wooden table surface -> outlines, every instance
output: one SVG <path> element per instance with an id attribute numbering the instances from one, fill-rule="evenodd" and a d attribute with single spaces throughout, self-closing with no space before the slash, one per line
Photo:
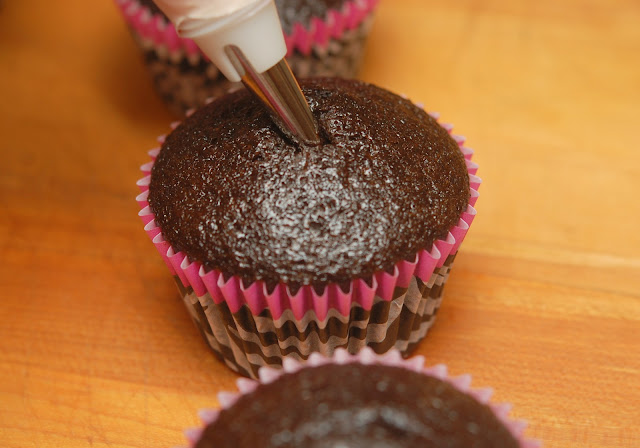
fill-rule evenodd
<path id="1" fill-rule="evenodd" d="M 640 3 L 636 0 L 459 0 L 383 0 L 369 41 L 361 77 L 425 103 L 468 138 L 484 181 L 477 206 L 479 213 L 456 262 L 436 325 L 419 348 L 431 364 L 446 363 L 453 374 L 471 373 L 477 386 L 493 386 L 497 399 L 514 403 L 513 416 L 530 421 L 529 436 L 542 439 L 547 447 L 640 448 L 640 245 L 638 191 L 640 187 L 640 24 Z M 54 447 L 166 448 L 183 443 L 182 429 L 197 424 L 196 409 L 217 404 L 216 392 L 234 388 L 235 375 L 212 357 L 179 301 L 172 279 L 142 229 L 135 201 L 139 165 L 147 161 L 146 152 L 173 119 L 153 92 L 138 53 L 113 3 L 102 1 L 0 1 L 0 247 L 3 258 L 0 273 L 0 445 L 7 448 Z"/>

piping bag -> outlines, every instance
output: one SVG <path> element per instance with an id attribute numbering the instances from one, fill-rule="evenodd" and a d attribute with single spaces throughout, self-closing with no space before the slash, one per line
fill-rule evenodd
<path id="1" fill-rule="evenodd" d="M 310 108 L 285 58 L 287 50 L 277 10 L 273 0 L 153 0 L 173 22 L 180 37 L 192 39 L 230 81 L 235 82 L 242 81 L 245 86 L 257 96 L 270 112 L 271 117 L 285 134 L 306 145 L 318 145 L 320 141 Z"/>

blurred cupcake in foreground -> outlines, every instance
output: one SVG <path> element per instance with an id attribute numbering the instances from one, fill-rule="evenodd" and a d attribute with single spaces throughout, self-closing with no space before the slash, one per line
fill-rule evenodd
<path id="1" fill-rule="evenodd" d="M 407 356 L 432 326 L 452 263 L 474 217 L 480 179 L 475 176 L 477 166 L 469 160 L 472 152 L 427 113 L 407 100 L 373 85 L 351 80 L 320 78 L 300 82 L 316 121 L 323 144 L 311 147 L 297 144 L 284 137 L 261 105 L 245 90 L 218 98 L 186 119 L 151 153 L 154 161 L 142 167 L 147 176 L 137 183 L 143 191 L 138 197 L 145 229 L 176 279 L 187 308 L 212 349 L 235 371 L 254 378 L 260 366 L 280 366 L 286 356 L 305 360 L 313 351 L 329 355 L 340 346 L 355 354 L 366 345 L 381 354 L 395 347 Z"/>
<path id="2" fill-rule="evenodd" d="M 365 44 L 378 0 L 274 0 L 280 15 L 288 51 L 287 59 L 297 77 L 324 76 L 355 77 L 359 69 Z M 116 0 L 135 40 L 143 52 L 146 65 L 151 75 L 156 90 L 174 113 L 182 115 L 189 109 L 202 105 L 208 98 L 218 96 L 236 88 L 238 84 L 229 83 L 192 40 L 178 37 L 175 28 L 152 0 Z"/>
<path id="3" fill-rule="evenodd" d="M 339 349 L 331 360 L 315 354 L 304 365 L 288 359 L 283 370 L 260 369 L 260 382 L 243 379 L 238 380 L 239 393 L 222 393 L 218 396 L 223 409 L 200 411 L 204 427 L 186 432 L 192 448 L 239 448 L 349 447 L 492 448 L 533 448 L 541 446 L 537 441 L 524 439 L 525 422 L 511 420 L 507 415 L 511 405 L 490 403 L 491 389 L 470 389 L 470 375 L 450 378 L 444 365 L 425 368 L 422 356 L 404 361 L 396 350 L 380 357 L 367 348 L 354 357 Z"/>

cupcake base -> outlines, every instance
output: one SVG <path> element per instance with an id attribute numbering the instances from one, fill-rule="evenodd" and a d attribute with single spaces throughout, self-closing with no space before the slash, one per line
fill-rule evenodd
<path id="1" fill-rule="evenodd" d="M 454 254 L 448 256 L 443 266 L 436 269 L 427 283 L 414 276 L 409 283 L 408 288 L 395 288 L 391 302 L 376 296 L 369 311 L 354 302 L 347 317 L 333 309 L 323 320 L 319 320 L 313 311 L 307 312 L 302 320 L 296 320 L 291 311 L 286 312 L 278 319 L 274 319 L 267 308 L 256 317 L 246 304 L 233 314 L 225 302 L 216 304 L 208 293 L 198 297 L 191 287 L 185 288 L 179 278 L 175 278 L 184 302 L 193 320 L 206 342 L 216 355 L 231 369 L 244 376 L 256 378 L 260 367 L 281 367 L 285 356 L 299 360 L 306 360 L 314 351 L 326 356 L 331 356 L 337 348 L 344 348 L 354 355 L 365 347 L 370 347 L 375 353 L 382 354 L 394 348 L 398 350 L 407 358 L 432 326 L 443 297 L 443 288 L 455 258 Z"/>

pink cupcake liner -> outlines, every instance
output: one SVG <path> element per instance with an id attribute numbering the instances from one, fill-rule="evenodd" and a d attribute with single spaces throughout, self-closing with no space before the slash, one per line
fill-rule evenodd
<path id="1" fill-rule="evenodd" d="M 370 279 L 352 279 L 348 292 L 344 292 L 337 284 L 329 284 L 321 294 L 317 294 L 311 285 L 303 285 L 294 295 L 287 285 L 279 284 L 269 292 L 265 283 L 259 280 L 247 285 L 237 276 L 227 278 L 218 270 L 206 270 L 200 262 L 189 260 L 185 253 L 175 250 L 164 238 L 148 202 L 148 191 L 151 171 L 159 148 L 149 151 L 152 161 L 141 166 L 141 171 L 146 175 L 136 183 L 142 192 L 136 198 L 141 209 L 139 215 L 145 226 L 145 230 L 163 259 L 172 275 L 177 275 L 185 288 L 192 288 L 197 297 L 209 293 L 216 305 L 225 302 L 233 314 L 246 305 L 255 316 L 268 308 L 274 319 L 279 319 L 286 310 L 291 310 L 296 319 L 302 319 L 307 311 L 313 310 L 320 320 L 324 319 L 331 308 L 348 317 L 353 302 L 370 311 L 375 295 L 389 302 L 396 288 L 407 288 L 413 275 L 426 284 L 436 269 L 443 266 L 448 256 L 457 252 L 476 214 L 474 206 L 479 195 L 477 191 L 482 181 L 476 175 L 477 165 L 470 161 L 473 151 L 464 147 L 464 137 L 454 136 L 465 158 L 469 174 L 471 193 L 468 207 L 461 215 L 457 224 L 451 228 L 446 238 L 437 240 L 429 250 L 422 250 L 412 258 L 396 263 L 392 275 L 385 271 L 378 272 Z M 450 133 L 453 126 L 443 125 Z M 165 135 L 158 139 L 163 143 Z"/>
<path id="2" fill-rule="evenodd" d="M 216 421 L 221 411 L 232 407 L 241 396 L 251 394 L 259 385 L 272 383 L 284 375 L 294 373 L 302 369 L 312 368 L 328 364 L 346 365 L 356 363 L 367 365 L 381 365 L 399 367 L 444 381 L 448 383 L 463 393 L 469 395 L 482 404 L 488 406 L 519 443 L 520 448 L 539 448 L 543 444 L 537 440 L 526 438 L 524 434 L 528 422 L 522 420 L 515 420 L 509 417 L 509 413 L 512 407 L 510 403 L 494 403 L 490 401 L 493 392 L 492 388 L 471 389 L 471 375 L 467 374 L 455 377 L 449 376 L 447 366 L 440 364 L 425 368 L 425 358 L 419 355 L 405 360 L 399 351 L 393 350 L 381 355 L 366 347 L 356 354 L 350 354 L 346 349 L 337 349 L 331 357 L 326 357 L 317 353 L 312 354 L 306 362 L 300 362 L 286 357 L 280 370 L 269 367 L 262 367 L 259 371 L 259 380 L 240 378 L 236 381 L 238 392 L 220 392 L 218 396 L 219 408 L 203 409 L 198 412 L 203 427 L 184 430 L 190 447 L 193 447 L 201 437 L 205 427 Z"/>
<path id="3" fill-rule="evenodd" d="M 291 56 L 295 50 L 305 55 L 309 55 L 313 48 L 323 49 L 327 47 L 331 39 L 340 39 L 345 32 L 356 29 L 372 15 L 379 0 L 353 0 L 345 3 L 341 9 L 330 10 L 324 19 L 314 17 L 307 28 L 299 23 L 294 25 L 291 33 L 284 35 L 288 51 L 287 56 Z M 136 0 L 115 0 L 129 26 L 144 42 L 157 47 L 164 47 L 171 53 L 181 53 L 187 56 L 197 56 L 206 57 L 192 40 L 179 37 L 173 25 L 161 15 L 152 13 L 148 7 L 142 5 Z"/>
<path id="4" fill-rule="evenodd" d="M 312 309 L 307 311 L 302 319 L 296 319 L 291 310 L 286 310 L 279 319 L 274 319 L 268 309 L 256 317 L 246 305 L 235 313 L 231 313 L 225 303 L 216 305 L 209 294 L 198 296 L 192 290 L 181 288 L 181 282 L 176 278 L 184 303 L 198 329 L 210 347 L 228 367 L 242 375 L 255 378 L 261 366 L 281 366 L 283 358 L 307 359 L 312 353 L 320 353 L 329 357 L 337 347 L 345 347 L 353 354 L 365 347 L 369 347 L 379 354 L 394 348 L 399 350 L 405 355 L 409 355 L 426 335 L 433 324 L 443 297 L 442 293 L 454 256 L 449 256 L 443 267 L 437 268 L 427 284 L 419 284 L 417 278 L 413 277 L 407 290 L 396 288 L 393 301 L 386 301 L 375 295 L 371 310 L 365 310 L 357 303 L 352 303 L 349 315 L 345 316 L 337 309 L 330 309 L 324 319 L 320 319 Z"/>

